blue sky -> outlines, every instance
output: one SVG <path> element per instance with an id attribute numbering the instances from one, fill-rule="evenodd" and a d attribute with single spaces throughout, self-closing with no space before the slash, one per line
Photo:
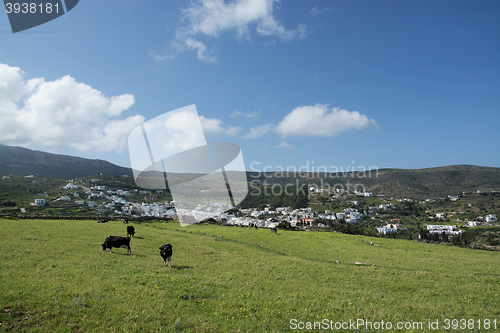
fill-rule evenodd
<path id="1" fill-rule="evenodd" d="M 205 121 L 203 125 L 207 141 L 230 141 L 241 146 L 247 170 L 312 165 L 318 166 L 416 168 L 463 164 L 500 167 L 500 60 L 500 1 L 235 1 L 83 0 L 66 15 L 30 30 L 12 34 L 6 13 L 0 18 L 0 143 L 77 156 L 103 159 L 122 166 L 131 166 L 126 144 L 128 134 L 141 123 L 169 111 L 193 104 Z"/>

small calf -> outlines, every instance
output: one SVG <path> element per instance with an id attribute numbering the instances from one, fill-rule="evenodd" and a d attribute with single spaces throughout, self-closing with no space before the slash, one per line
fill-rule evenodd
<path id="1" fill-rule="evenodd" d="M 173 253 L 172 246 L 171 244 L 167 243 L 160 247 L 159 246 L 160 251 L 160 255 L 163 257 L 165 268 L 168 264 L 171 268 L 171 257 Z"/>
<path id="2" fill-rule="evenodd" d="M 132 226 L 127 226 L 127 236 L 129 236 L 133 237 L 135 233 L 135 228 Z"/>

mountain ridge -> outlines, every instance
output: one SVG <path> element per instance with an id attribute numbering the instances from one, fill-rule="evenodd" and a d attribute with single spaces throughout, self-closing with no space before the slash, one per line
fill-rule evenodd
<path id="1" fill-rule="evenodd" d="M 100 159 L 90 159 L 60 154 L 48 153 L 21 147 L 8 146 L 0 144 L 0 173 L 5 174 L 26 175 L 31 174 L 49 178 L 62 179 L 70 179 L 97 175 L 101 173 L 114 176 L 125 175 L 132 175 L 132 170 L 129 168 L 122 167 Z"/>
<path id="2" fill-rule="evenodd" d="M 448 165 L 448 166 L 417 169 L 385 168 L 376 170 L 377 174 L 373 171 L 370 177 L 359 178 L 355 177 L 358 171 L 354 171 L 354 178 L 352 171 L 340 172 L 333 178 L 331 173 L 309 173 L 304 177 L 299 173 L 287 174 L 279 171 L 267 172 L 247 172 L 248 181 L 268 182 L 274 184 L 296 183 L 297 179 L 299 184 L 319 182 L 323 179 L 323 183 L 331 186 L 340 185 L 346 185 L 346 181 L 351 181 L 351 185 L 360 184 L 365 191 L 397 198 L 425 198 L 440 197 L 452 194 L 458 194 L 465 191 L 483 191 L 500 190 L 500 168 L 469 165 Z M 58 179 L 70 179 L 93 176 L 101 174 L 113 176 L 134 175 L 131 168 L 122 167 L 100 159 L 89 159 L 59 154 L 47 153 L 26 148 L 9 146 L 0 144 L 0 174 L 27 175 L 31 174 L 43 177 Z"/>

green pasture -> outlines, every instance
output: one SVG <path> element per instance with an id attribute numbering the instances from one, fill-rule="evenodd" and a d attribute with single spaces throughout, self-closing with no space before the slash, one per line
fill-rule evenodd
<path id="1" fill-rule="evenodd" d="M 0 332 L 291 332 L 290 320 L 295 318 L 298 322 L 366 320 L 378 322 L 420 321 L 424 322 L 449 319 L 483 319 L 496 320 L 499 331 L 500 291 L 500 253 L 382 238 L 374 238 L 326 232 L 296 232 L 279 230 L 277 235 L 268 230 L 218 226 L 202 224 L 181 228 L 178 223 L 133 223 L 137 234 L 131 241 L 132 256 L 126 255 L 126 249 L 113 249 L 113 254 L 102 250 L 101 244 L 108 235 L 126 236 L 126 225 L 118 221 L 100 224 L 93 221 L 0 219 Z M 158 248 L 166 242 L 173 244 L 172 268 L 165 268 Z M 419 330 L 392 329 L 396 332 L 415 332 Z M 360 328 L 359 332 L 381 331 Z M 347 328 L 337 332 L 358 332 Z M 356 266 L 355 261 L 371 265 Z M 492 329 L 480 332 L 496 332 Z"/>

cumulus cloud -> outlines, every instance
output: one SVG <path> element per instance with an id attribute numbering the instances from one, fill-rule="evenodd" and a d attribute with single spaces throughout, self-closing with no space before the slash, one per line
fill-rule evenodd
<path id="1" fill-rule="evenodd" d="M 310 106 L 301 106 L 296 108 L 284 117 L 276 127 L 276 132 L 284 137 L 289 136 L 317 136 L 328 137 L 337 135 L 337 134 L 351 130 L 359 130 L 378 129 L 378 125 L 376 121 L 356 111 L 350 111 L 338 108 L 329 109 L 328 105 L 317 104 Z"/>
<path id="2" fill-rule="evenodd" d="M 275 130 L 275 126 L 272 124 L 265 124 L 260 126 L 251 128 L 249 132 L 243 137 L 247 139 L 252 138 L 256 139 L 261 137 L 267 133 L 272 132 Z"/>
<path id="3" fill-rule="evenodd" d="M 209 133 L 220 133 L 229 135 L 234 136 L 236 136 L 238 131 L 241 129 L 240 127 L 228 126 L 225 127 L 221 125 L 224 123 L 219 119 L 213 118 L 211 119 L 203 117 L 205 116 L 200 116 L 200 121 L 204 132 Z"/>
<path id="4" fill-rule="evenodd" d="M 256 111 L 249 111 L 245 112 L 236 110 L 229 115 L 232 116 L 230 117 L 237 118 L 242 116 L 248 120 L 256 120 L 259 116 L 261 112 L 260 110 Z"/>
<path id="5" fill-rule="evenodd" d="M 129 109 L 135 102 L 134 96 L 129 94 L 107 97 L 97 90 L 83 83 L 79 83 L 70 76 L 65 76 L 53 81 L 46 81 L 42 78 L 35 78 L 24 81 L 24 73 L 19 67 L 11 67 L 5 64 L 0 64 L 0 142 L 15 145 L 26 145 L 33 144 L 56 148 L 65 146 L 82 151 L 94 150 L 99 151 L 124 151 L 127 146 L 127 135 L 144 121 L 143 117 L 139 115 L 131 116 L 124 119 L 117 119 L 123 111 Z"/>
<path id="6" fill-rule="evenodd" d="M 177 27 L 175 40 L 173 44 L 177 51 L 182 51 L 187 49 L 196 51 L 199 59 L 208 62 L 215 63 L 216 59 L 203 42 L 192 37 L 197 36 L 206 36 L 214 38 L 219 37 L 221 33 L 228 31 L 233 31 L 240 40 L 250 40 L 250 33 L 251 27 L 255 27 L 255 32 L 262 36 L 272 36 L 287 41 L 307 36 L 307 27 L 302 24 L 291 30 L 286 29 L 281 23 L 276 20 L 273 14 L 275 3 L 279 3 L 279 0 L 238 0 L 227 2 L 220 0 L 193 0 L 186 8 L 182 9 L 182 16 L 181 20 L 185 24 Z M 162 57 L 156 57 L 157 60 Z"/>

